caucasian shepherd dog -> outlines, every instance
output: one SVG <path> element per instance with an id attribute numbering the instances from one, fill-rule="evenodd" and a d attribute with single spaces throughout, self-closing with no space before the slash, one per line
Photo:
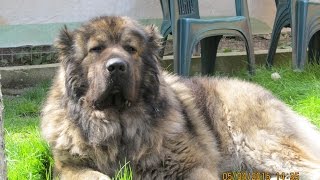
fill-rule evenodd
<path id="1" fill-rule="evenodd" d="M 143 27 L 135 21 L 125 17 L 100 17 L 92 20 L 73 31 L 62 30 L 55 44 L 61 64 L 42 112 L 42 134 L 51 146 L 55 162 L 55 175 L 62 179 L 111 179 L 119 169 L 119 164 L 129 163 L 133 173 L 133 179 L 193 179 L 197 180 L 212 179 L 225 179 L 232 178 L 229 172 L 237 171 L 248 176 L 257 174 L 269 176 L 282 174 L 295 175 L 313 180 L 320 179 L 320 134 L 310 122 L 297 114 L 267 91 L 258 85 L 234 79 L 207 77 L 184 78 L 169 74 L 161 70 L 158 55 L 161 43 L 159 34 L 154 26 Z"/>

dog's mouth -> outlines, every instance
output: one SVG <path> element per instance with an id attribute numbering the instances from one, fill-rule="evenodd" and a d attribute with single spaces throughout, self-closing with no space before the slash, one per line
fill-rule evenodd
<path id="1" fill-rule="evenodd" d="M 99 73 L 100 71 L 95 71 L 97 75 L 91 77 L 89 84 L 88 90 L 85 96 L 86 101 L 87 101 L 89 106 L 96 110 L 101 110 L 101 111 L 109 109 L 114 109 L 121 110 L 130 107 L 135 98 L 134 84 L 130 78 L 126 76 L 115 76 L 107 75 L 103 73 Z"/>
<path id="2" fill-rule="evenodd" d="M 131 106 L 131 102 L 127 97 L 123 91 L 119 88 L 118 87 L 114 87 L 113 89 L 107 92 L 103 93 L 101 97 L 97 99 L 94 103 L 94 107 L 99 110 L 102 110 L 110 108 L 120 109 L 125 107 L 129 107 Z"/>

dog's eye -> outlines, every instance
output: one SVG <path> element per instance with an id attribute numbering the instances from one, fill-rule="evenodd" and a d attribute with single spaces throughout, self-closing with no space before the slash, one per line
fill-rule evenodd
<path id="1" fill-rule="evenodd" d="M 104 46 L 96 46 L 92 48 L 88 51 L 91 52 L 100 53 L 104 48 Z"/>
<path id="2" fill-rule="evenodd" d="M 127 45 L 128 46 L 124 46 L 124 49 L 128 52 L 132 54 L 136 53 L 137 51 L 134 47 Z"/>

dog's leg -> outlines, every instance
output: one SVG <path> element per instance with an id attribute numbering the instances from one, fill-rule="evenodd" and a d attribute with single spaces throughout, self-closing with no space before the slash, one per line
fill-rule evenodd
<path id="1" fill-rule="evenodd" d="M 75 167 L 67 165 L 60 165 L 62 164 L 58 162 L 60 161 L 55 161 L 56 167 L 56 169 L 55 176 L 62 180 L 110 180 L 112 179 L 108 176 L 104 174 L 89 168 L 81 167 Z"/>
<path id="2" fill-rule="evenodd" d="M 210 180 L 221 179 L 218 176 L 218 172 L 213 172 L 207 169 L 203 168 L 197 168 L 193 170 L 192 171 L 189 176 L 189 177 L 185 178 L 185 179 L 190 180 Z"/>
<path id="3" fill-rule="evenodd" d="M 320 132 L 309 121 L 293 112 L 289 107 L 277 99 L 268 92 L 258 86 L 235 80 L 213 80 L 211 85 L 208 81 L 203 80 L 202 87 L 207 92 L 206 96 L 199 96 L 196 94 L 205 94 L 198 90 L 194 90 L 195 97 L 198 102 L 198 106 L 203 108 L 205 117 L 213 121 L 206 124 L 211 124 L 216 135 L 219 141 L 219 147 L 222 155 L 221 172 L 225 173 L 244 170 L 249 171 L 257 171 L 271 174 L 296 173 L 311 180 L 320 180 L 320 143 L 318 143 L 320 138 Z"/>
<path id="4" fill-rule="evenodd" d="M 292 160 L 294 166 L 301 168 L 298 171 L 303 179 L 309 179 L 320 180 L 320 143 L 318 142 L 320 138 L 320 132 L 307 120 L 301 117 L 297 116 L 292 116 L 293 124 L 292 129 L 293 135 L 287 139 L 282 139 L 288 143 L 281 143 L 286 146 L 283 148 L 291 149 L 292 153 L 295 154 L 297 159 Z"/>
<path id="5" fill-rule="evenodd" d="M 91 169 L 80 169 L 66 168 L 62 170 L 60 175 L 59 175 L 61 180 L 111 180 L 111 178 L 106 175 L 103 174 L 97 171 L 95 171 Z"/>
<path id="6" fill-rule="evenodd" d="M 320 134 L 312 124 L 305 119 L 293 113 L 289 113 L 281 120 L 284 122 L 277 125 L 271 123 L 271 126 L 258 129 L 254 135 L 248 135 L 244 133 L 243 134 L 239 133 L 238 138 L 234 138 L 237 146 L 239 156 L 254 169 L 263 172 L 269 172 L 276 175 L 287 176 L 291 177 L 290 173 L 299 175 L 301 179 L 318 180 L 320 179 L 320 147 L 318 141 L 320 138 Z"/>

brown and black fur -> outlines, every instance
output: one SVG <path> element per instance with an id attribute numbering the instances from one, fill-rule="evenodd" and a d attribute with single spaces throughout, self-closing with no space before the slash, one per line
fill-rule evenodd
<path id="1" fill-rule="evenodd" d="M 274 174 L 278 172 L 298 172 L 307 179 L 320 179 L 320 144 L 315 142 L 320 136 L 318 131 L 306 120 L 296 114 L 267 91 L 256 85 L 234 79 L 218 78 L 194 78 L 188 79 L 168 74 L 161 70 L 157 56 L 160 48 L 160 37 L 154 26 L 143 27 L 133 20 L 125 17 L 100 17 L 90 21 L 78 29 L 71 32 L 66 29 L 62 30 L 55 45 L 58 51 L 61 64 L 42 112 L 42 134 L 51 146 L 55 162 L 55 175 L 63 179 L 111 179 L 122 164 L 128 161 L 133 171 L 133 179 L 220 179 L 223 172 L 238 170 L 252 170 Z"/>

